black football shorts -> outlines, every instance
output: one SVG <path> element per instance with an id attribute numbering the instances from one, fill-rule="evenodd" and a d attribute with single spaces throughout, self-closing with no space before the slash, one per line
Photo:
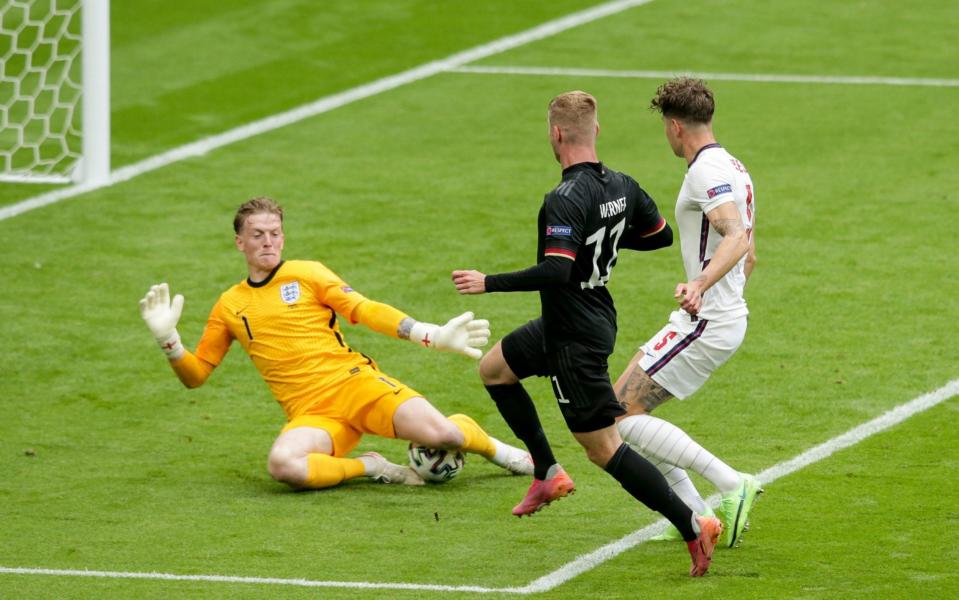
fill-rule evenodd
<path id="1" fill-rule="evenodd" d="M 556 351 L 546 353 L 542 319 L 536 319 L 518 328 L 502 339 L 501 346 L 506 363 L 519 379 L 535 376 L 550 377 L 555 397 L 569 429 L 575 433 L 583 433 L 599 430 L 614 424 L 617 417 L 626 413 L 617 400 L 608 375 L 607 353 L 576 342 L 569 342 Z"/>

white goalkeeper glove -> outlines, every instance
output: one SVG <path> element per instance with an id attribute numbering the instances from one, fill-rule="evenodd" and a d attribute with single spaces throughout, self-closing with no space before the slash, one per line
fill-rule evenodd
<path id="1" fill-rule="evenodd" d="M 177 360 L 183 356 L 184 350 L 176 327 L 182 311 L 184 300 L 182 295 L 176 295 L 171 302 L 169 288 L 167 283 L 162 283 L 157 285 L 153 285 L 144 297 L 139 302 L 140 312 L 142 317 L 159 345 L 169 359 Z"/>
<path id="2" fill-rule="evenodd" d="M 415 343 L 434 348 L 438 350 L 459 353 L 474 359 L 478 359 L 482 356 L 482 352 L 479 348 L 487 344 L 490 335 L 489 322 L 484 319 L 474 319 L 473 312 L 466 312 L 441 326 L 429 323 L 418 322 L 411 328 L 409 339 Z"/>

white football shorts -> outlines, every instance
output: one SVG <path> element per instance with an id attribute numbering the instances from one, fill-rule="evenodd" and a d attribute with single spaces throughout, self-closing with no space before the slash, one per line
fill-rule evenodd
<path id="1" fill-rule="evenodd" d="M 747 328 L 747 317 L 721 322 L 709 321 L 701 319 L 694 320 L 681 309 L 670 314 L 669 323 L 658 332 L 640 348 L 644 354 L 638 363 L 652 379 L 677 398 L 684 399 L 698 390 L 715 370 L 727 361 L 741 345 Z"/>

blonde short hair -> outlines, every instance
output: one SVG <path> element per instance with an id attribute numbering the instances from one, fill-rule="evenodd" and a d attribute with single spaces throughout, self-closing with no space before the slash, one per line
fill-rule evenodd
<path id="1" fill-rule="evenodd" d="M 596 128 L 598 124 L 597 115 L 597 101 L 593 96 L 583 91 L 576 90 L 564 93 L 557 96 L 550 101 L 548 109 L 549 124 L 560 128 L 570 143 L 580 145 L 595 143 Z"/>
<path id="2" fill-rule="evenodd" d="M 269 197 L 256 197 L 240 205 L 235 215 L 233 225 L 235 233 L 239 233 L 248 217 L 253 214 L 266 213 L 278 215 L 282 224 L 283 218 L 283 210 L 281 206 Z"/>

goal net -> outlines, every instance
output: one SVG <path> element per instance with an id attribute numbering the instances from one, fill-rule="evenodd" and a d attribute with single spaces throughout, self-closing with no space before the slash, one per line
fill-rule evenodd
<path id="1" fill-rule="evenodd" d="M 109 0 L 0 0 L 0 181 L 55 183 L 104 181 L 109 177 Z"/>

